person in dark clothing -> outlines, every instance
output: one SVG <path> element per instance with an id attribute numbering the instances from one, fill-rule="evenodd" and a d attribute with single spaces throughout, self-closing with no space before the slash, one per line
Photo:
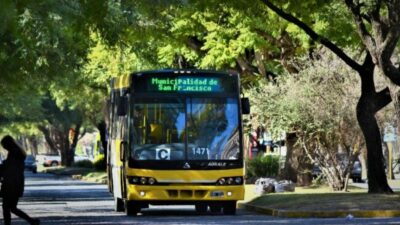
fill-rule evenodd
<path id="1" fill-rule="evenodd" d="M 31 224 L 35 225 L 40 224 L 40 220 L 32 218 L 22 211 L 17 208 L 19 198 L 23 196 L 24 188 L 24 161 L 26 157 L 26 154 L 24 150 L 11 136 L 7 135 L 1 140 L 1 144 L 4 149 L 8 151 L 7 159 L 3 161 L 1 171 L 2 178 L 1 193 L 0 193 L 3 199 L 3 206 L 2 204 L 3 211 L 4 225 L 11 225 L 11 212 L 19 217 L 24 219 Z"/>

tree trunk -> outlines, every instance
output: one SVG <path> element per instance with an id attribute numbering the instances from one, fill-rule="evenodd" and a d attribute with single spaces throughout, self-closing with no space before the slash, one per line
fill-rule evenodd
<path id="1" fill-rule="evenodd" d="M 363 74 L 360 74 L 361 79 L 362 93 L 357 106 L 357 119 L 364 136 L 367 148 L 367 160 L 368 170 L 367 175 L 369 188 L 368 193 L 393 193 L 388 184 L 385 172 L 381 135 L 380 130 L 375 115 L 379 110 L 388 104 L 391 100 L 389 90 L 386 89 L 376 94 L 373 78 L 373 66 L 366 61 L 364 68 Z"/>
<path id="2" fill-rule="evenodd" d="M 56 145 L 55 142 L 52 137 L 50 129 L 44 126 L 39 125 L 38 128 L 43 134 L 45 138 L 49 151 L 50 149 L 49 153 L 54 154 L 58 154 L 59 150 Z"/>
<path id="3" fill-rule="evenodd" d="M 30 151 L 31 149 L 31 154 L 35 156 L 38 154 L 38 141 L 36 136 L 31 136 L 27 137 L 27 140 Z"/>
<path id="4" fill-rule="evenodd" d="M 64 137 L 63 135 L 61 146 L 60 153 L 61 151 L 61 165 L 64 166 L 68 166 L 68 158 L 69 152 L 68 154 L 69 148 L 69 139 Z"/>
<path id="5" fill-rule="evenodd" d="M 308 157 L 305 153 L 304 149 L 295 145 L 298 139 L 295 133 L 287 134 L 286 142 L 287 152 L 284 167 L 280 173 L 279 177 L 280 179 L 289 180 L 296 183 L 297 186 L 309 186 L 312 181 L 312 175 L 311 173 L 313 165 L 309 161 Z"/>
<path id="6" fill-rule="evenodd" d="M 67 154 L 67 160 L 65 165 L 68 167 L 73 165 L 74 161 L 75 152 L 78 140 L 79 140 L 80 130 L 81 126 L 81 122 L 79 122 L 75 127 L 75 131 L 73 134 L 72 141 L 70 141 L 71 136 L 70 138 L 68 135 L 68 141 L 69 139 L 68 145 L 69 143 Z"/>
<path id="7" fill-rule="evenodd" d="M 365 138 L 368 151 L 367 152 L 367 161 L 368 169 L 367 173 L 369 189 L 369 193 L 391 193 L 393 192 L 388 185 L 385 172 L 384 165 L 384 161 L 382 151 L 382 143 L 381 139 L 378 125 L 376 120 L 373 114 L 365 112 L 366 113 L 357 113 L 359 124 L 361 128 Z M 365 103 L 361 99 L 358 107 L 358 111 L 366 108 Z"/>
<path id="8" fill-rule="evenodd" d="M 294 146 L 297 140 L 296 134 L 294 133 L 288 133 L 285 141 L 286 149 L 286 155 L 284 167 L 280 172 L 279 178 L 283 180 L 289 180 L 295 183 L 297 182 L 297 173 L 292 163 L 292 157 L 294 149 Z"/>
<path id="9" fill-rule="evenodd" d="M 61 160 L 61 165 L 66 167 L 71 166 L 70 159 L 69 161 L 70 149 L 69 130 L 70 129 L 63 129 L 62 131 L 58 131 L 58 146 L 60 146 Z"/>

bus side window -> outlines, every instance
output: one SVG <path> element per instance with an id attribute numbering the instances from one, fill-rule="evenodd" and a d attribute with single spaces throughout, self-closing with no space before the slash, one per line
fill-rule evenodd
<path id="1" fill-rule="evenodd" d="M 124 116 L 119 115 L 121 114 L 121 104 L 126 104 L 126 101 L 124 101 L 122 95 L 121 97 L 119 92 L 114 92 L 114 100 L 112 103 L 113 114 L 112 119 L 112 134 L 111 134 L 113 139 L 123 139 L 126 132 L 125 131 L 127 128 L 126 124 L 127 116 L 126 112 Z"/>
<path id="2" fill-rule="evenodd" d="M 111 138 L 114 139 L 117 137 L 117 126 L 118 118 L 117 111 L 118 95 L 115 91 L 112 95 L 111 103 L 112 115 L 112 119 L 111 117 L 112 122 L 111 129 L 110 128 L 111 134 Z"/>

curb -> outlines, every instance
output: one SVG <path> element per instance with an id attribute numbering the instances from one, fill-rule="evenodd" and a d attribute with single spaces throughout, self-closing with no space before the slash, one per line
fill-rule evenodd
<path id="1" fill-rule="evenodd" d="M 387 218 L 392 217 L 400 217 L 400 210 L 359 210 L 355 211 L 351 210 L 329 211 L 300 211 L 280 210 L 263 207 L 253 205 L 245 203 L 240 203 L 239 206 L 247 210 L 265 214 L 267 215 L 286 218 L 342 218 L 346 217 L 350 215 L 356 217 L 364 218 L 385 217 Z"/>

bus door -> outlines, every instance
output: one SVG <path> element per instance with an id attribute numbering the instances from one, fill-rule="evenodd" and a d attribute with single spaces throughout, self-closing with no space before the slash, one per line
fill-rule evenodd
<path id="1" fill-rule="evenodd" d="M 113 112 L 111 132 L 110 159 L 111 163 L 110 164 L 112 172 L 111 176 L 113 193 L 114 197 L 122 199 L 125 195 L 124 192 L 125 184 L 124 186 L 125 178 L 125 156 L 124 152 L 126 149 L 126 141 L 127 136 L 128 124 L 128 111 L 129 103 L 128 96 L 125 95 L 121 96 L 117 94 L 113 96 L 116 96 L 115 100 L 113 103 Z"/>

